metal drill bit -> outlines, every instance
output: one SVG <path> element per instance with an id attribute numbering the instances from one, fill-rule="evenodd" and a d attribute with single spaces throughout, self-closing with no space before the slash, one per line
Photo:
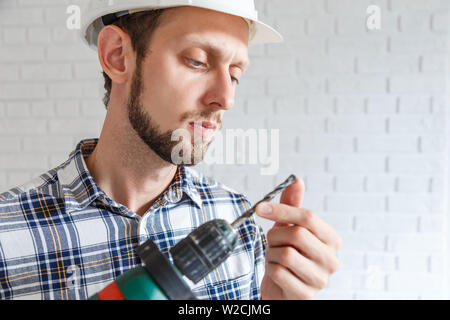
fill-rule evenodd
<path id="1" fill-rule="evenodd" d="M 231 224 L 232 227 L 236 229 L 237 228 L 248 218 L 255 212 L 255 209 L 259 203 L 266 201 L 271 201 L 276 195 L 284 190 L 288 186 L 296 181 L 296 177 L 292 173 L 285 181 L 279 185 L 272 191 L 266 195 L 263 199 L 257 202 L 253 207 L 246 211 Z"/>

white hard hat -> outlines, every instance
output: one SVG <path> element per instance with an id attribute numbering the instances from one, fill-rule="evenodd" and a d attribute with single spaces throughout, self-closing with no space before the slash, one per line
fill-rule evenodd
<path id="1" fill-rule="evenodd" d="M 258 20 L 258 15 L 255 9 L 254 0 L 91 0 L 83 16 L 83 21 L 81 31 L 82 38 L 91 48 L 96 49 L 98 36 L 101 30 L 104 26 L 112 23 L 121 16 L 142 11 L 181 6 L 192 6 L 209 9 L 234 15 L 244 18 L 249 25 L 249 44 L 282 42 L 283 38 L 276 30 Z"/>

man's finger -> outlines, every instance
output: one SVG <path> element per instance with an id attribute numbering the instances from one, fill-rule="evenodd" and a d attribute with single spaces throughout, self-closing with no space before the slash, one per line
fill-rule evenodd
<path id="1" fill-rule="evenodd" d="M 282 247 L 270 248 L 266 257 L 266 261 L 269 263 L 277 263 L 285 267 L 305 284 L 312 287 L 312 288 L 321 289 L 325 288 L 327 284 L 327 273 L 319 266 L 315 263 L 302 255 L 295 249 L 289 246 Z"/>
<path id="2" fill-rule="evenodd" d="M 281 288 L 284 294 L 284 299 L 307 300 L 312 300 L 316 292 L 317 291 L 300 281 L 299 279 L 286 268 L 279 264 L 270 262 L 266 264 L 266 271 L 271 280 L 277 285 Z"/>
<path id="3" fill-rule="evenodd" d="M 331 246 L 337 250 L 341 247 L 341 243 L 342 241 L 338 233 L 327 223 L 311 210 L 301 208 L 297 208 L 284 204 L 278 204 L 267 202 L 261 202 L 256 208 L 256 213 L 262 217 L 276 222 L 282 224 L 293 224 L 307 228 L 310 231 L 320 240 L 326 244 Z M 266 210 L 268 208 L 271 210 Z"/>
<path id="4" fill-rule="evenodd" d="M 336 255 L 336 251 L 322 242 L 307 229 L 299 226 L 289 226 L 291 227 L 279 228 L 273 228 L 268 231 L 267 236 L 267 240 L 270 248 L 290 246 L 296 249 L 304 256 L 314 262 L 329 273 L 335 273 L 339 266 L 339 261 Z"/>

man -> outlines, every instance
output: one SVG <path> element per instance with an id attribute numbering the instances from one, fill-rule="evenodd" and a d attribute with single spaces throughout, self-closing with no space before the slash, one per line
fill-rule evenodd
<path id="1" fill-rule="evenodd" d="M 172 132 L 180 129 L 201 135 L 202 139 L 183 139 L 183 153 L 206 150 L 214 134 L 220 127 L 224 112 L 233 106 L 236 86 L 248 65 L 248 47 L 252 24 L 242 17 L 214 10 L 191 6 L 182 6 L 153 11 L 143 11 L 126 15 L 100 29 L 97 41 L 98 55 L 105 77 L 107 113 L 100 139 L 82 140 L 66 162 L 30 182 L 2 194 L 0 205 L 0 297 L 5 298 L 63 299 L 84 299 L 99 291 L 123 272 L 142 263 L 133 250 L 150 237 L 167 257 L 170 248 L 200 224 L 218 217 L 232 221 L 251 205 L 244 196 L 211 179 L 206 178 L 189 167 L 202 159 L 191 157 L 191 164 L 176 164 L 173 150 L 178 141 L 171 141 Z M 279 204 L 258 205 L 258 215 L 276 222 L 266 239 L 252 218 L 239 229 L 239 244 L 231 257 L 199 283 L 190 285 L 195 295 L 201 299 L 309 299 L 326 286 L 328 277 L 339 268 L 336 253 L 341 245 L 341 239 L 335 230 L 310 210 L 301 208 L 305 186 L 300 178 L 284 191 Z"/>

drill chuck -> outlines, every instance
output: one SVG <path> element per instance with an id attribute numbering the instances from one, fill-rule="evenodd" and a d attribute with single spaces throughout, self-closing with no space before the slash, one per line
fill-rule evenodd
<path id="1" fill-rule="evenodd" d="M 178 270 L 193 282 L 197 283 L 227 259 L 234 249 L 238 241 L 236 233 L 232 227 L 227 221 L 221 219 L 217 219 L 205 223 L 193 231 L 185 238 L 172 247 L 170 251 L 174 264 Z"/>

